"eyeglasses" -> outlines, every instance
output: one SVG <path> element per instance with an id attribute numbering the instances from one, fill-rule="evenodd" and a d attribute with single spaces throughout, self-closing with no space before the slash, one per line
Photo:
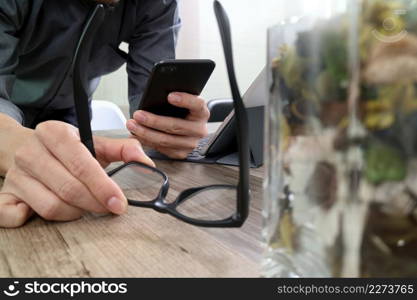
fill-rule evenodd
<path id="1" fill-rule="evenodd" d="M 192 188 L 185 190 L 179 194 L 175 201 L 170 203 L 166 202 L 166 197 L 169 191 L 169 180 L 167 175 L 160 170 L 138 162 L 129 162 L 107 173 L 121 188 L 131 206 L 150 208 L 162 213 L 168 214 L 178 219 L 190 224 L 203 227 L 239 227 L 243 225 L 249 214 L 249 142 L 246 134 L 248 130 L 248 120 L 247 113 L 240 94 L 234 70 L 230 24 L 227 14 L 222 6 L 218 1 L 214 1 L 214 9 L 219 27 L 224 50 L 236 117 L 237 141 L 239 157 L 239 179 L 237 185 L 229 185 L 219 184 Z M 84 68 L 87 64 L 91 52 L 92 38 L 104 20 L 106 12 L 103 4 L 97 4 L 91 13 L 76 50 L 72 65 L 74 90 L 74 99 L 81 141 L 89 150 L 95 158 L 95 154 L 90 121 L 87 90 L 84 84 L 88 82 Z"/>

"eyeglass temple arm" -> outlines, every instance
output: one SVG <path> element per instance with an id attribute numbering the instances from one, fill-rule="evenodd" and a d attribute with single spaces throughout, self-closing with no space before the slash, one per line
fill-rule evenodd
<path id="1" fill-rule="evenodd" d="M 93 37 L 104 20 L 105 14 L 105 10 L 103 4 L 97 4 L 94 8 L 87 21 L 77 46 L 73 59 L 72 67 L 73 77 L 74 99 L 79 131 L 81 141 L 87 148 L 94 157 L 96 157 L 90 121 L 89 97 L 85 85 L 88 81 L 86 68 L 91 52 Z"/>
<path id="2" fill-rule="evenodd" d="M 241 214 L 242 219 L 246 219 L 249 213 L 249 168 L 250 160 L 249 143 L 247 135 L 249 129 L 247 112 L 240 93 L 235 73 L 234 65 L 231 33 L 231 29 L 228 15 L 219 1 L 215 0 L 214 3 L 214 8 L 221 36 L 231 89 L 236 119 L 237 131 L 237 136 L 239 159 L 239 174 L 238 197 L 238 210 Z"/>

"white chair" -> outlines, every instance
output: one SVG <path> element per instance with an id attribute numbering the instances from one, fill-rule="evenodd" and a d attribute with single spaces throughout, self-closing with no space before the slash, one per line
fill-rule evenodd
<path id="1" fill-rule="evenodd" d="M 93 131 L 106 130 L 111 130 L 126 129 L 126 119 L 123 113 L 119 107 L 115 104 L 109 101 L 93 100 L 92 103 L 92 116 L 91 127 Z"/>

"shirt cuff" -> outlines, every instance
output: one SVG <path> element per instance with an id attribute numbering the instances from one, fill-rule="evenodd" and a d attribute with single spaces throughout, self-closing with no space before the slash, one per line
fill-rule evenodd
<path id="1" fill-rule="evenodd" d="M 8 116 L 12 118 L 18 122 L 23 125 L 24 123 L 24 115 L 21 109 L 11 102 L 4 99 L 0 98 L 0 113 L 6 114 Z"/>

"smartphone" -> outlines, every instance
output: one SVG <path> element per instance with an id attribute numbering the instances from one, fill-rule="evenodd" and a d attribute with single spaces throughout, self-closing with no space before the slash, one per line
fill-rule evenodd
<path id="1" fill-rule="evenodd" d="M 215 62 L 211 60 L 194 59 L 192 60 L 167 60 L 156 63 L 149 78 L 146 88 L 139 105 L 138 109 L 150 112 L 159 115 L 180 118 L 185 118 L 190 112 L 186 109 L 177 107 L 170 104 L 167 99 L 168 95 L 172 92 L 183 92 L 198 96 L 203 90 L 211 75 L 215 68 Z"/>

